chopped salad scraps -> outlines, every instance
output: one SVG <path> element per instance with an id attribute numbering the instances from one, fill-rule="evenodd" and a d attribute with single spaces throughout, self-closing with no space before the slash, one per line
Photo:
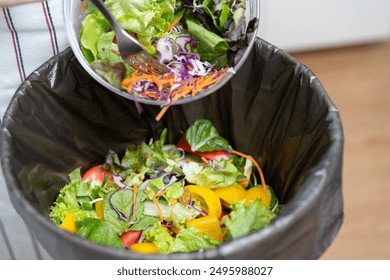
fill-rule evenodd
<path id="1" fill-rule="evenodd" d="M 165 143 L 168 130 L 163 130 L 159 139 L 128 146 L 122 157 L 113 151 L 108 151 L 105 163 L 91 168 L 86 172 L 87 176 L 81 176 L 81 168 L 77 168 L 69 174 L 70 182 L 62 188 L 56 200 L 50 208 L 50 219 L 61 228 L 97 243 L 119 248 L 124 248 L 137 253 L 162 253 L 188 252 L 209 249 L 229 240 L 247 235 L 269 225 L 282 208 L 278 201 L 272 188 L 265 184 L 264 176 L 259 174 L 260 165 L 251 157 L 234 151 L 228 141 L 221 136 L 209 120 L 200 119 L 189 127 L 177 145 Z M 227 153 L 228 157 L 213 157 L 212 152 L 217 154 L 222 151 Z M 263 176 L 261 185 L 257 183 L 258 176 Z M 202 160 L 203 154 L 208 157 L 207 161 Z"/>
<path id="2" fill-rule="evenodd" d="M 85 15 L 80 33 L 82 53 L 93 69 L 113 86 L 134 96 L 136 101 L 142 99 L 164 101 L 161 112 L 156 117 L 156 121 L 160 120 L 168 108 L 179 99 L 192 97 L 220 81 L 233 72 L 234 56 L 240 49 L 247 46 L 245 7 L 245 0 L 136 0 L 105 0 L 105 4 L 126 31 L 140 42 L 150 54 L 154 56 L 170 70 L 166 74 L 160 75 L 148 75 L 140 72 L 125 64 L 119 54 L 115 39 L 115 33 L 111 28 L 109 23 L 89 0 L 84 0 L 84 11 Z"/>

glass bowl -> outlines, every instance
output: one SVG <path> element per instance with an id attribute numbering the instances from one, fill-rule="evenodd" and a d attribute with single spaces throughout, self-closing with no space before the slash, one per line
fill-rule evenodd
<path id="1" fill-rule="evenodd" d="M 70 46 L 77 59 L 85 70 L 99 83 L 110 91 L 128 99 L 141 103 L 164 106 L 170 103 L 166 100 L 168 99 L 160 100 L 148 99 L 136 96 L 114 86 L 107 81 L 101 76 L 95 72 L 81 51 L 80 42 L 80 33 L 82 25 L 82 22 L 85 16 L 81 4 L 81 0 L 67 0 L 63 2 L 63 8 L 66 32 Z M 234 57 L 235 65 L 233 66 L 219 78 L 217 82 L 207 87 L 195 95 L 181 98 L 174 102 L 173 104 L 182 104 L 197 100 L 206 96 L 218 90 L 230 80 L 239 69 L 247 58 L 254 44 L 257 32 L 260 15 L 260 0 L 246 0 L 246 5 L 247 45 L 238 51 Z"/>

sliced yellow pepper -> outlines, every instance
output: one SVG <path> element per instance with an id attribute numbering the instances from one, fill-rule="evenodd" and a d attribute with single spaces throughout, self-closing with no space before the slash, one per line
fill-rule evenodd
<path id="1" fill-rule="evenodd" d="M 234 201 L 238 200 L 242 200 L 244 197 L 246 192 L 243 187 L 239 186 L 241 185 L 237 185 L 235 186 L 231 186 L 218 188 L 213 190 L 224 203 L 224 206 L 230 207 L 230 206 Z"/>
<path id="2" fill-rule="evenodd" d="M 71 233 L 76 233 L 77 231 L 77 227 L 75 221 L 74 213 L 72 212 L 71 212 L 67 214 L 62 222 L 59 227 L 66 231 L 70 232 Z"/>
<path id="3" fill-rule="evenodd" d="M 262 204 L 267 207 L 269 207 L 271 202 L 271 193 L 269 189 L 270 188 L 265 189 L 262 187 L 256 186 L 247 190 L 245 193 L 244 200 L 245 198 L 246 202 L 245 204 L 248 205 L 253 201 L 257 199 L 260 199 Z"/>
<path id="4" fill-rule="evenodd" d="M 222 238 L 222 232 L 219 219 L 214 216 L 203 216 L 205 217 L 197 218 L 192 220 L 188 220 L 186 223 L 187 228 L 192 226 L 198 229 L 200 233 L 200 235 L 203 235 L 207 233 L 210 238 L 216 240 L 221 240 Z"/>
<path id="5" fill-rule="evenodd" d="M 130 250 L 134 252 L 146 254 L 158 253 L 158 249 L 153 243 L 149 242 L 143 242 L 139 243 L 136 243 L 130 246 Z"/>
<path id="6" fill-rule="evenodd" d="M 219 218 L 222 212 L 222 208 L 220 200 L 217 194 L 212 190 L 206 187 L 202 186 L 193 185 L 185 186 L 185 190 L 187 190 L 190 192 L 192 197 L 196 198 L 200 198 L 204 201 L 206 205 L 205 205 L 207 209 L 204 210 L 207 211 L 207 212 L 209 216 L 213 216 Z M 184 193 L 184 197 L 187 201 L 188 199 L 188 195 L 186 191 Z"/>
<path id="7" fill-rule="evenodd" d="M 98 218 L 103 220 L 104 218 L 103 201 L 104 200 L 100 200 L 95 202 L 95 208 L 96 214 Z"/>

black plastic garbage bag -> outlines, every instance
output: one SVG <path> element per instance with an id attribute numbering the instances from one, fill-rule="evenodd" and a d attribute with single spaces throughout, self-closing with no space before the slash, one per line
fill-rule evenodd
<path id="1" fill-rule="evenodd" d="M 3 119 L 1 135 L 1 157 L 3 171 L 12 203 L 37 238 L 53 258 L 64 259 L 298 259 L 316 259 L 320 257 L 336 237 L 343 220 L 343 202 L 341 181 L 344 137 L 339 112 L 314 74 L 288 54 L 257 37 L 255 46 L 246 62 L 230 82 L 216 93 L 192 103 L 172 106 L 160 122 L 153 120 L 161 108 L 143 105 L 143 113 L 139 113 L 134 103 L 110 92 L 98 84 L 83 70 L 70 49 L 51 59 L 30 75 L 17 91 Z M 68 173 L 80 165 L 83 171 L 93 165 L 104 161 L 106 153 L 110 149 L 120 153 L 130 144 L 157 137 L 163 128 L 169 128 L 168 141 L 176 143 L 186 128 L 199 118 L 206 118 L 212 121 L 222 136 L 228 139 L 234 148 L 255 157 L 263 168 L 267 182 L 274 188 L 280 201 L 285 204 L 285 208 L 270 226 L 248 236 L 225 243 L 215 249 L 192 253 L 163 255 L 142 255 L 94 244 L 87 240 L 59 229 L 48 218 L 48 212 L 60 189 L 68 181 Z"/>

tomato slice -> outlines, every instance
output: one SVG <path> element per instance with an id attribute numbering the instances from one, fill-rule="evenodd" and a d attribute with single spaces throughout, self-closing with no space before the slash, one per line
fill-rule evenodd
<path id="1" fill-rule="evenodd" d="M 191 150 L 190 146 L 184 136 L 179 141 L 177 145 L 178 148 L 182 148 L 185 152 L 188 152 L 196 155 L 200 157 L 203 157 L 210 160 L 223 160 L 221 159 L 229 160 L 230 158 L 230 153 L 224 150 L 219 150 L 207 152 L 199 152 L 195 151 L 195 152 Z"/>
<path id="2" fill-rule="evenodd" d="M 86 182 L 90 180 L 92 181 L 92 185 L 101 185 L 104 181 L 107 176 L 110 176 L 110 180 L 109 178 L 108 182 L 113 182 L 112 172 L 111 171 L 102 169 L 103 165 L 104 164 L 100 164 L 90 168 L 90 169 L 86 171 L 82 177 L 82 181 L 84 181 Z"/>
<path id="3" fill-rule="evenodd" d="M 137 243 L 142 233 L 142 231 L 129 231 L 124 233 L 120 236 L 120 240 L 121 240 L 124 247 L 129 247 L 134 244 Z"/>
<path id="4" fill-rule="evenodd" d="M 179 140 L 178 144 L 177 142 L 177 147 L 182 149 L 186 152 L 190 152 L 193 153 L 188 142 L 187 141 L 184 136 Z"/>

